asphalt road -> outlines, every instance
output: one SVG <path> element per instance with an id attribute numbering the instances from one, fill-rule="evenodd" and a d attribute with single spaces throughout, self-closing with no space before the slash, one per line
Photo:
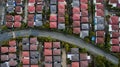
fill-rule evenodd
<path id="1" fill-rule="evenodd" d="M 50 37 L 56 39 L 67 42 L 73 44 L 74 44 L 82 48 L 86 48 L 88 51 L 94 55 L 100 55 L 105 57 L 110 61 L 116 64 L 118 64 L 118 58 L 115 57 L 108 53 L 107 53 L 100 49 L 91 44 L 89 44 L 80 39 L 73 36 L 66 34 L 62 34 L 62 33 L 47 31 L 37 30 L 29 29 L 31 30 L 25 29 L 27 30 L 18 30 L 20 31 L 7 32 L 0 35 L 0 41 L 5 41 L 9 39 L 14 37 L 18 37 L 23 36 L 21 37 L 28 36 L 32 35 L 35 36 Z M 13 35 L 13 32 L 15 33 Z"/>

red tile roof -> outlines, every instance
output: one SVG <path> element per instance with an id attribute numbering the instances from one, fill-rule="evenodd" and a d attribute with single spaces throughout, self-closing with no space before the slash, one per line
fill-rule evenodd
<path id="1" fill-rule="evenodd" d="M 52 63 L 45 63 L 45 67 L 52 67 Z"/>
<path id="2" fill-rule="evenodd" d="M 60 48 L 60 42 L 53 42 L 53 48 Z"/>
<path id="3" fill-rule="evenodd" d="M 14 20 L 14 21 L 19 22 L 23 19 L 22 18 L 20 15 L 15 15 Z"/>
<path id="4" fill-rule="evenodd" d="M 30 50 L 37 50 L 37 47 L 39 46 L 35 45 L 30 45 Z"/>
<path id="5" fill-rule="evenodd" d="M 88 67 L 88 61 L 80 61 L 80 67 Z"/>
<path id="6" fill-rule="evenodd" d="M 104 5 L 102 4 L 96 4 L 96 8 L 98 9 L 102 9 L 103 10 L 104 9 Z"/>
<path id="7" fill-rule="evenodd" d="M 8 47 L 1 47 L 1 53 L 7 53 L 8 51 Z"/>
<path id="8" fill-rule="evenodd" d="M 88 8 L 88 4 L 81 4 L 81 10 L 87 10 Z"/>
<path id="9" fill-rule="evenodd" d="M 29 51 L 23 51 L 22 54 L 23 57 L 29 57 Z"/>
<path id="10" fill-rule="evenodd" d="M 45 62 L 52 62 L 52 56 L 45 56 Z"/>
<path id="11" fill-rule="evenodd" d="M 9 55 L 9 59 L 16 59 L 17 58 L 16 54 L 10 53 L 9 53 L 8 57 Z"/>
<path id="12" fill-rule="evenodd" d="M 34 13 L 35 11 L 35 6 L 28 6 L 28 12 L 30 13 Z"/>
<path id="13" fill-rule="evenodd" d="M 29 59 L 22 59 L 22 63 L 25 64 L 29 64 Z"/>
<path id="14" fill-rule="evenodd" d="M 78 34 L 80 33 L 80 28 L 73 28 L 73 33 Z"/>
<path id="15" fill-rule="evenodd" d="M 60 49 L 57 49 L 53 50 L 53 55 L 61 55 L 61 50 Z"/>
<path id="16" fill-rule="evenodd" d="M 29 3 L 35 3 L 35 0 L 29 0 Z"/>
<path id="17" fill-rule="evenodd" d="M 57 21 L 57 17 L 56 14 L 51 14 L 50 17 L 50 21 L 52 22 Z"/>
<path id="18" fill-rule="evenodd" d="M 96 36 L 104 37 L 105 36 L 105 32 L 103 31 L 97 31 L 96 34 Z"/>
<path id="19" fill-rule="evenodd" d="M 80 21 L 80 14 L 73 14 L 73 20 L 76 21 Z"/>
<path id="20" fill-rule="evenodd" d="M 19 4 L 23 1 L 21 0 L 16 0 L 16 3 Z"/>
<path id="21" fill-rule="evenodd" d="M 18 13 L 18 12 L 22 12 L 22 7 L 20 6 L 16 6 L 15 8 L 15 12 Z"/>
<path id="22" fill-rule="evenodd" d="M 9 60 L 8 55 L 0 55 L 0 59 L 1 61 L 5 61 Z"/>
<path id="23" fill-rule="evenodd" d="M 99 16 L 104 16 L 104 11 L 100 9 L 99 9 L 97 10 L 96 11 L 96 15 Z"/>
<path id="24" fill-rule="evenodd" d="M 119 25 L 112 25 L 112 30 L 119 30 Z"/>
<path id="25" fill-rule="evenodd" d="M 112 32 L 112 37 L 119 37 L 119 32 Z"/>
<path id="26" fill-rule="evenodd" d="M 10 28 L 14 27 L 13 26 L 13 22 L 6 22 L 6 26 Z"/>
<path id="27" fill-rule="evenodd" d="M 52 48 L 52 42 L 44 42 L 44 48 L 48 48 L 46 49 L 51 48 Z"/>
<path id="28" fill-rule="evenodd" d="M 58 9 L 65 9 L 65 5 L 60 3 L 58 5 Z"/>
<path id="29" fill-rule="evenodd" d="M 16 47 L 9 47 L 9 52 L 16 52 Z"/>
<path id="30" fill-rule="evenodd" d="M 70 67 L 79 67 L 79 65 L 80 67 L 79 62 L 72 62 L 72 66 Z"/>
<path id="31" fill-rule="evenodd" d="M 9 46 L 16 46 L 16 40 L 12 40 L 10 41 L 9 42 Z"/>
<path id="32" fill-rule="evenodd" d="M 58 22 L 59 22 L 62 23 L 60 22 L 65 22 L 65 17 L 58 17 Z"/>
<path id="33" fill-rule="evenodd" d="M 104 1 L 102 0 L 96 0 L 97 3 L 102 3 Z"/>
<path id="34" fill-rule="evenodd" d="M 45 57 L 47 55 L 52 55 L 52 50 L 50 49 L 44 49 L 44 53 Z"/>
<path id="35" fill-rule="evenodd" d="M 14 19 L 12 15 L 6 15 L 6 21 L 9 22 L 13 21 L 13 19 Z"/>
<path id="36" fill-rule="evenodd" d="M 118 3 L 118 0 L 109 0 L 111 4 L 112 3 Z"/>
<path id="37" fill-rule="evenodd" d="M 104 42 L 104 38 L 102 37 L 97 37 L 96 39 L 96 43 L 99 44 L 103 44 Z"/>
<path id="38" fill-rule="evenodd" d="M 12 66 L 16 66 L 17 65 L 17 61 L 12 59 L 9 61 L 9 65 Z"/>
<path id="39" fill-rule="evenodd" d="M 73 11 L 74 14 L 77 13 L 79 14 L 80 12 L 80 8 L 78 7 L 73 7 L 72 11 Z"/>
<path id="40" fill-rule="evenodd" d="M 82 17 L 81 20 L 81 22 L 89 22 L 89 21 L 88 17 Z"/>
<path id="41" fill-rule="evenodd" d="M 112 52 L 120 52 L 120 47 L 118 46 L 112 46 L 111 49 Z"/>
<path id="42" fill-rule="evenodd" d="M 28 14 L 28 21 L 30 21 L 34 22 L 34 14 Z"/>
<path id="43" fill-rule="evenodd" d="M 36 12 L 40 13 L 42 10 L 42 5 L 36 5 Z"/>
<path id="44" fill-rule="evenodd" d="M 115 38 L 112 38 L 114 39 L 110 39 L 112 40 L 112 44 L 114 44 L 118 45 L 119 43 L 119 39 Z"/>
<path id="45" fill-rule="evenodd" d="M 80 27 L 80 21 L 73 21 L 73 27 Z"/>
<path id="46" fill-rule="evenodd" d="M 109 21 L 113 24 L 118 24 L 118 21 L 119 17 L 117 16 L 111 16 L 110 19 L 112 21 Z"/>
<path id="47" fill-rule="evenodd" d="M 82 4 L 83 3 L 88 3 L 88 0 L 80 0 Z"/>
<path id="48" fill-rule="evenodd" d="M 32 65 L 29 67 L 40 67 L 37 65 Z"/>
<path id="49" fill-rule="evenodd" d="M 34 22 L 30 21 L 29 20 L 27 25 L 30 27 L 34 27 Z"/>
<path id="50" fill-rule="evenodd" d="M 57 22 L 50 22 L 50 28 L 57 28 Z"/>
<path id="51" fill-rule="evenodd" d="M 58 2 L 64 2 L 66 0 L 58 0 Z"/>
<path id="52" fill-rule="evenodd" d="M 21 27 L 21 22 L 15 22 L 14 25 L 14 27 Z"/>
<path id="53" fill-rule="evenodd" d="M 65 9 L 62 9 L 58 11 L 58 16 L 64 16 L 65 14 Z"/>
<path id="54" fill-rule="evenodd" d="M 80 60 L 87 60 L 87 53 L 80 53 Z"/>
<path id="55" fill-rule="evenodd" d="M 36 44 L 37 42 L 37 37 L 32 37 L 34 38 L 30 38 L 30 43 Z"/>
<path id="56" fill-rule="evenodd" d="M 86 10 L 82 10 L 81 15 L 82 16 L 86 16 L 87 18 L 88 14 L 88 11 Z"/>

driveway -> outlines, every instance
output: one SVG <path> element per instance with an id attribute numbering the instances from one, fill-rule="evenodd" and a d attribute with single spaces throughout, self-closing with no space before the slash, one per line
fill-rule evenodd
<path id="1" fill-rule="evenodd" d="M 26 29 L 26 30 L 13 31 L 13 32 L 7 32 L 0 35 L 0 41 L 5 41 L 11 38 L 13 38 L 13 34 L 11 33 L 15 32 L 14 33 L 14 36 L 17 37 L 23 36 L 21 37 L 28 36 L 32 35 L 35 36 L 50 37 L 56 39 L 67 42 L 73 44 L 82 48 L 86 48 L 86 50 L 87 50 L 94 55 L 100 55 L 106 57 L 106 59 L 107 59 L 112 62 L 116 64 L 118 64 L 118 58 L 117 58 L 106 52 L 98 48 L 91 44 L 89 44 L 80 39 L 75 37 L 71 35 L 61 33 L 48 31 L 39 30 L 35 30 L 31 29 L 30 30 Z"/>

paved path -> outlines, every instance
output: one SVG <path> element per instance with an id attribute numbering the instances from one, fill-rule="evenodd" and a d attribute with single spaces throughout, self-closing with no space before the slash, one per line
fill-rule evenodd
<path id="1" fill-rule="evenodd" d="M 62 63 L 61 63 L 63 67 L 67 67 L 66 61 L 67 62 L 66 58 L 66 54 L 65 49 L 62 49 Z"/>
<path id="2" fill-rule="evenodd" d="M 34 29 L 29 30 L 25 29 L 27 30 L 14 31 L 14 36 L 17 37 L 24 36 L 22 37 L 26 36 L 30 36 L 31 35 L 36 36 L 49 37 L 63 41 L 73 44 L 74 44 L 82 48 L 86 48 L 88 51 L 94 55 L 100 55 L 105 57 L 110 61 L 116 64 L 118 64 L 118 58 L 115 57 L 110 54 L 109 54 L 98 48 L 91 44 L 89 44 L 80 39 L 70 35 L 60 33 L 56 32 L 47 31 L 39 30 L 32 30 Z M 13 36 L 12 32 L 7 32 L 0 35 L 0 41 L 5 41 L 13 37 Z"/>
<path id="3" fill-rule="evenodd" d="M 27 22 L 28 10 L 27 12 L 28 6 L 27 0 L 25 0 L 25 5 L 24 12 L 25 10 L 24 15 L 24 20 L 22 20 L 26 23 Z"/>

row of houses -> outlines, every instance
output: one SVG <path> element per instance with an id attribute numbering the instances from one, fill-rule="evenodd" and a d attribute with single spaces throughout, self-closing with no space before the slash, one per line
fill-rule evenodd
<path id="1" fill-rule="evenodd" d="M 11 66 L 16 67 L 18 63 L 18 61 L 17 63 L 18 59 L 17 52 L 17 46 L 16 48 L 17 44 L 15 40 L 11 40 L 10 42 L 9 40 L 8 46 L 3 45 L 0 47 L 1 49 L 0 55 L 1 67 L 13 67 Z"/>
<path id="2" fill-rule="evenodd" d="M 42 14 L 43 4 L 43 0 L 28 0 L 28 8 L 27 6 L 28 10 L 28 14 L 27 21 L 27 25 L 30 27 L 38 26 L 42 26 L 43 24 L 43 20 L 42 16 L 43 18 Z"/>
<path id="3" fill-rule="evenodd" d="M 21 58 L 20 59 L 23 65 L 21 66 L 24 67 L 39 67 L 39 64 L 41 56 L 39 55 L 42 53 L 39 53 L 38 48 L 39 41 L 38 43 L 37 37 L 31 37 L 33 38 L 28 39 L 30 38 L 23 38 L 22 41 L 22 45 Z"/>
<path id="4" fill-rule="evenodd" d="M 64 0 L 57 0 L 59 1 L 55 0 L 50 0 L 50 19 L 49 17 L 50 24 L 50 28 L 58 29 L 56 28 L 61 29 L 65 29 L 65 17 L 66 5 L 66 1 Z"/>
<path id="5" fill-rule="evenodd" d="M 113 6 L 111 7 L 119 7 L 120 9 L 120 0 L 109 0 L 109 4 Z"/>
<path id="6" fill-rule="evenodd" d="M 61 54 L 62 56 L 61 49 L 61 43 L 59 42 L 44 42 L 44 67 L 62 67 L 61 63 L 62 61 Z"/>
<path id="7" fill-rule="evenodd" d="M 95 14 L 94 19 L 94 23 L 95 27 L 94 25 L 95 29 L 96 37 L 95 43 L 98 44 L 104 44 L 105 38 L 105 24 L 104 13 L 105 15 L 104 11 L 105 7 L 104 6 L 104 1 L 102 0 L 94 0 L 95 8 Z"/>
<path id="8" fill-rule="evenodd" d="M 67 54 L 67 58 L 70 59 L 71 63 L 72 64 L 68 64 L 67 67 L 88 67 L 89 66 L 89 62 L 91 58 L 90 59 L 90 55 L 89 57 L 87 53 L 81 53 L 79 52 L 79 48 L 71 48 L 71 52 Z"/>
<path id="9" fill-rule="evenodd" d="M 6 5 L 6 14 L 5 25 L 9 28 L 14 28 L 12 27 L 17 28 L 21 27 L 21 22 L 23 18 L 22 16 L 23 10 L 23 0 L 7 0 Z"/>
<path id="10" fill-rule="evenodd" d="M 120 24 L 119 26 L 120 22 L 119 24 L 120 20 L 120 17 L 119 17 L 115 15 L 111 15 L 109 21 L 109 29 L 110 37 L 111 51 L 114 52 L 120 52 L 120 43 L 119 38 L 120 40 L 119 36 L 119 32 Z"/>
<path id="11" fill-rule="evenodd" d="M 73 0 L 72 5 L 72 13 L 73 17 L 72 15 L 73 23 L 73 33 L 78 34 L 80 34 L 80 37 L 83 38 L 87 36 L 89 36 L 89 32 L 90 26 L 89 19 L 88 6 L 88 0 Z"/>

